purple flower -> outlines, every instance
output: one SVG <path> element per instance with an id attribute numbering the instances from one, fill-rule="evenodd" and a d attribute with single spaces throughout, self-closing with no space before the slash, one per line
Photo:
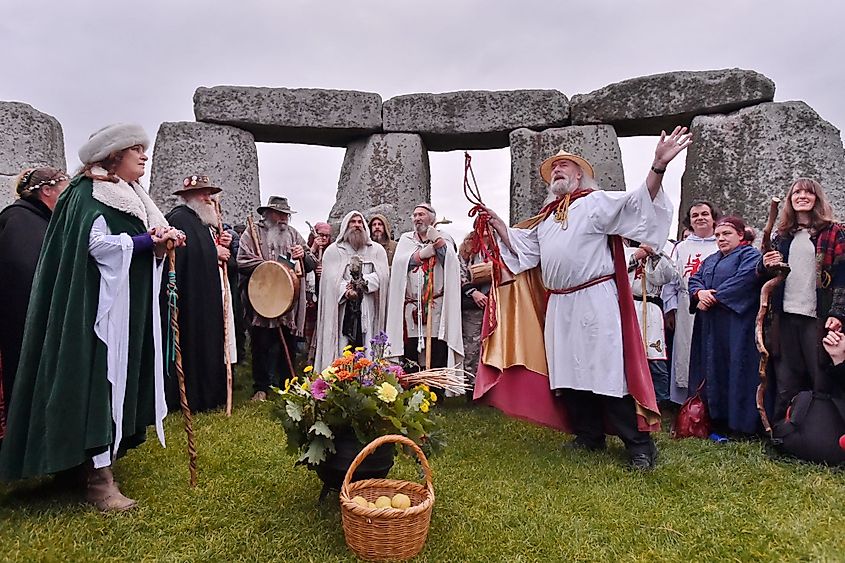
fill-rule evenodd
<path id="1" fill-rule="evenodd" d="M 371 346 L 384 345 L 388 343 L 388 339 L 387 334 L 382 330 L 379 334 L 374 337 L 371 341 Z"/>
<path id="2" fill-rule="evenodd" d="M 375 380 L 373 376 L 369 374 L 366 374 L 362 376 L 361 381 L 362 385 L 368 387 L 373 386 L 375 382 Z"/>
<path id="3" fill-rule="evenodd" d="M 322 401 L 326 398 L 327 391 L 330 386 L 326 381 L 320 378 L 315 379 L 310 387 L 311 394 L 314 399 Z"/>

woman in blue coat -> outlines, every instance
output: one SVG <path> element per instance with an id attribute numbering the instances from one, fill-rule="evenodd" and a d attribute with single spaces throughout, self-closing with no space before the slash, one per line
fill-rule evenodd
<path id="1" fill-rule="evenodd" d="M 690 311 L 696 315 L 694 326 L 690 364 L 690 393 L 694 394 L 702 381 L 706 381 L 703 390 L 703 396 L 716 432 L 746 435 L 755 433 L 760 425 L 755 399 L 758 378 L 759 356 L 754 340 L 755 320 L 759 305 L 759 284 L 757 266 L 761 256 L 758 250 L 742 243 L 745 230 L 745 223 L 737 217 L 725 217 L 718 221 L 715 232 L 719 251 L 707 258 L 689 283 Z"/>

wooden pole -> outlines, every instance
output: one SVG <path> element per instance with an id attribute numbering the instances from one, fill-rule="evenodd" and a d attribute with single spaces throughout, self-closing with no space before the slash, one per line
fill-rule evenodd
<path id="1" fill-rule="evenodd" d="M 226 261 L 221 261 L 224 294 L 223 311 L 224 353 L 224 360 L 226 368 L 227 395 L 226 400 L 226 416 L 230 417 L 232 413 L 233 389 L 233 379 L 230 352 L 230 338 L 228 322 L 230 312 L 231 296 L 230 286 L 228 276 L 228 265 Z M 223 234 L 222 212 L 219 201 L 215 197 L 214 201 L 218 220 L 218 236 Z"/>
<path id="2" fill-rule="evenodd" d="M 425 362 L 426 370 L 431 369 L 432 341 L 433 307 L 434 300 L 436 260 L 436 253 L 432 260 L 433 265 L 430 270 L 429 275 L 429 297 L 427 307 L 426 336 Z"/>
<path id="3" fill-rule="evenodd" d="M 187 399 L 179 338 L 178 313 L 178 292 L 176 284 L 175 263 L 175 250 L 173 241 L 167 241 L 167 254 L 169 262 L 169 277 L 167 286 L 168 300 L 171 304 L 170 313 L 170 327 L 173 337 L 175 355 L 174 362 L 176 370 L 180 401 L 180 406 L 183 417 L 187 439 L 187 447 L 189 459 L 190 486 L 195 487 L 197 483 L 197 456 L 192 425 L 192 416 Z"/>

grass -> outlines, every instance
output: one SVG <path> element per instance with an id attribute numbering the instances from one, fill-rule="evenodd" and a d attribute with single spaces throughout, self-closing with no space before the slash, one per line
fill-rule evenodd
<path id="1" fill-rule="evenodd" d="M 429 538 L 418 561 L 652 561 L 845 560 L 845 474 L 827 468 L 768 459 L 758 442 L 718 445 L 698 440 L 671 441 L 665 434 L 657 435 L 660 457 L 657 470 L 640 474 L 624 469 L 622 443 L 613 438 L 606 453 L 571 452 L 560 447 L 568 439 L 558 433 L 504 417 L 493 409 L 466 406 L 460 399 L 450 399 L 440 410 L 450 446 L 432 461 L 436 499 Z M 153 439 L 117 463 L 115 472 L 125 494 L 139 501 L 139 508 L 123 515 L 101 515 L 81 503 L 79 495 L 57 492 L 49 479 L 0 486 L 0 559 L 26 561 L 46 560 L 229 561 L 355 561 L 345 544 L 336 500 L 316 503 L 321 484 L 314 473 L 293 465 L 293 458 L 284 453 L 284 434 L 269 414 L 270 405 L 247 402 L 248 390 L 241 388 L 232 418 L 216 412 L 194 417 L 200 470 L 198 487 L 189 488 L 181 418 L 171 414 L 166 423 L 168 447 L 164 450 Z M 414 462 L 402 457 L 390 475 L 415 480 L 417 472 Z"/>

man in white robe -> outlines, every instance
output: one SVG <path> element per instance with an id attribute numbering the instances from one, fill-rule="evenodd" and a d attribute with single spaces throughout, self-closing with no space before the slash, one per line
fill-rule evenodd
<path id="1" fill-rule="evenodd" d="M 685 223 L 693 231 L 686 239 L 678 243 L 673 250 L 671 257 L 674 261 L 678 276 L 663 288 L 662 296 L 667 329 L 674 330 L 670 379 L 670 398 L 673 403 L 681 404 L 688 398 L 689 363 L 694 320 L 695 316 L 690 311 L 690 301 L 688 289 L 688 282 L 706 258 L 718 250 L 714 233 L 716 220 L 720 217 L 720 212 L 712 203 L 702 200 L 695 200 L 687 211 Z"/>
<path id="2" fill-rule="evenodd" d="M 628 262 L 628 271 L 635 307 L 658 405 L 662 409 L 669 399 L 669 371 L 668 352 L 662 307 L 661 292 L 664 285 L 676 279 L 677 275 L 672 261 L 662 253 L 657 253 L 646 245 L 626 247 L 625 251 Z"/>
<path id="3" fill-rule="evenodd" d="M 574 446 L 590 450 L 605 449 L 605 417 L 626 445 L 631 466 L 637 469 L 650 469 L 655 465 L 656 449 L 650 436 L 637 421 L 637 408 L 646 405 L 657 411 L 651 380 L 636 380 L 637 389 L 629 389 L 625 361 L 630 351 L 623 351 L 622 320 L 609 235 L 617 235 L 637 240 L 656 248 L 662 247 L 668 234 L 672 213 L 671 204 L 662 190 L 661 180 L 667 164 L 692 142 L 686 128 L 677 127 L 669 136 L 663 133 L 656 149 L 654 162 L 643 186 L 633 191 L 618 193 L 594 190 L 593 167 L 582 157 L 562 151 L 541 164 L 541 175 L 550 185 L 550 197 L 557 198 L 545 218 L 528 229 L 510 228 L 488 208 L 491 224 L 502 241 L 501 250 L 504 263 L 515 274 L 540 266 L 543 283 L 550 293 L 546 313 L 544 336 L 551 389 L 561 391 L 576 438 Z M 635 341 L 642 359 L 642 344 Z"/>
<path id="4" fill-rule="evenodd" d="M 319 295 L 315 368 L 318 372 L 328 367 L 347 345 L 370 347 L 371 339 L 383 331 L 385 325 L 389 274 L 386 251 L 383 246 L 371 240 L 369 230 L 362 214 L 357 211 L 350 211 L 342 220 L 339 234 L 335 242 L 326 248 L 322 258 L 322 272 Z M 342 329 L 351 322 L 357 325 L 358 319 L 348 319 L 347 315 L 360 308 L 360 338 L 355 342 L 356 335 Z M 352 274 L 353 262 L 360 271 L 360 281 L 356 283 Z"/>
<path id="5" fill-rule="evenodd" d="M 421 203 L 414 208 L 412 219 L 415 229 L 402 234 L 398 241 L 391 269 L 387 322 L 387 332 L 391 356 L 401 356 L 425 369 L 437 367 L 455 367 L 463 361 L 460 268 L 454 242 L 448 235 L 435 229 L 436 213 L 429 203 Z M 431 323 L 431 365 L 425 365 L 429 319 Z M 428 287 L 432 274 L 434 287 Z"/>

